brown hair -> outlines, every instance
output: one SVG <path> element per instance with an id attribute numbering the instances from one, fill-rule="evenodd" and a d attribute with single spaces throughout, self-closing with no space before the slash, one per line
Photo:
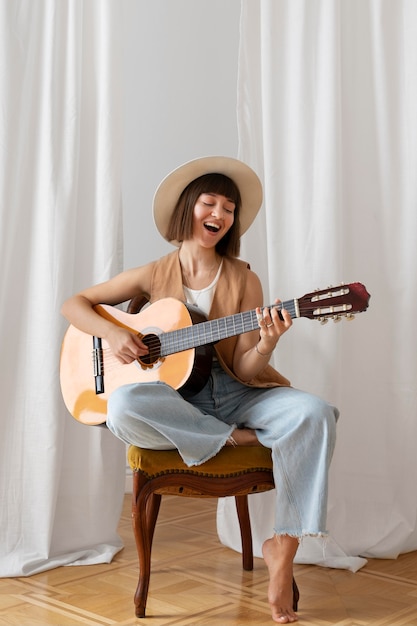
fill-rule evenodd
<path id="1" fill-rule="evenodd" d="M 188 184 L 181 194 L 178 200 L 170 220 L 166 236 L 168 240 L 183 241 L 192 238 L 192 224 L 194 207 L 200 195 L 204 193 L 212 193 L 223 195 L 231 200 L 235 204 L 234 219 L 233 224 L 224 237 L 220 240 L 216 246 L 216 251 L 222 256 L 227 256 L 238 257 L 240 250 L 240 228 L 239 215 L 241 204 L 241 198 L 239 190 L 237 186 L 231 178 L 219 173 L 210 173 L 199 177 Z"/>

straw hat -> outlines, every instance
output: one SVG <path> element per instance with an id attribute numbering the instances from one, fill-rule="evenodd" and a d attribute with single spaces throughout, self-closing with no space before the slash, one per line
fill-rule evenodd
<path id="1" fill-rule="evenodd" d="M 194 180 L 203 175 L 211 173 L 222 173 L 232 179 L 239 189 L 241 197 L 241 207 L 239 217 L 241 235 L 249 228 L 256 216 L 261 206 L 263 197 L 262 185 L 256 173 L 247 165 L 241 161 L 230 157 L 214 156 L 208 156 L 189 161 L 175 169 L 162 180 L 155 193 L 153 201 L 153 215 L 156 226 L 162 236 L 167 239 L 166 234 L 171 217 L 182 191 Z"/>

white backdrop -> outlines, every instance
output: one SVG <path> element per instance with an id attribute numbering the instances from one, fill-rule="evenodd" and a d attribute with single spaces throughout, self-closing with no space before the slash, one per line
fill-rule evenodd
<path id="1" fill-rule="evenodd" d="M 346 554 L 388 558 L 417 548 L 417 500 L 414 495 L 417 476 L 417 360 L 415 318 L 417 302 L 417 181 L 417 40 L 413 29 L 417 22 L 417 3 L 412 1 L 344 0 L 243 0 L 239 70 L 238 109 L 240 156 L 265 177 L 265 210 L 245 239 L 243 254 L 262 275 L 269 297 L 290 298 L 333 283 L 363 281 L 372 295 L 369 311 L 352 322 L 321 327 L 315 322 L 298 319 L 277 350 L 276 365 L 296 386 L 317 393 L 335 403 L 341 410 L 337 447 L 331 471 L 328 557 Z M 230 502 L 219 513 L 220 531 L 226 544 L 235 545 L 234 513 Z M 254 519 L 259 542 L 272 531 L 272 508 L 264 495 L 265 514 Z M 324 556 L 313 549 L 312 558 L 322 562 Z"/>
<path id="2" fill-rule="evenodd" d="M 236 91 L 240 0 L 79 0 L 0 1 L 0 140 L 0 215 L 1 337 L 2 355 L 0 433 L 0 575 L 23 575 L 61 564 L 108 561 L 121 546 L 116 530 L 124 487 L 125 449 L 104 430 L 80 426 L 68 416 L 61 399 L 58 376 L 59 349 L 66 324 L 59 314 L 60 302 L 73 291 L 115 273 L 121 265 L 120 192 L 124 195 L 125 265 L 140 264 L 167 250 L 155 231 L 150 214 L 152 192 L 163 176 L 182 161 L 211 152 L 237 156 Z M 324 326 L 298 319 L 280 347 L 276 364 L 298 386 L 319 393 L 340 406 L 339 439 L 331 474 L 329 525 L 333 538 L 350 555 L 392 556 L 416 548 L 414 485 L 416 481 L 416 365 L 413 317 L 416 307 L 415 253 L 416 211 L 416 99 L 415 2 L 359 0 L 244 0 L 239 68 L 239 151 L 265 178 L 266 208 L 245 239 L 242 254 L 262 276 L 267 297 L 291 297 L 340 280 L 365 282 L 372 295 L 371 309 L 352 323 Z"/>
<path id="3" fill-rule="evenodd" d="M 122 546 L 116 531 L 124 492 L 126 472 L 125 447 L 104 429 L 80 426 L 69 415 L 63 405 L 59 384 L 59 354 L 66 323 L 60 314 L 61 301 L 78 289 L 106 278 L 125 266 L 141 264 L 171 248 L 160 238 L 152 222 L 151 205 L 153 190 L 166 173 L 182 161 L 207 152 L 237 155 L 236 85 L 240 0 L 151 0 L 12 0 L 0 0 L 0 248 L 1 310 L 0 344 L 2 349 L 0 429 L 0 576 L 28 575 L 63 564 L 84 564 L 109 561 Z M 125 224 L 122 230 L 122 195 Z"/>
<path id="4" fill-rule="evenodd" d="M 61 341 L 67 325 L 59 313 L 63 299 L 84 286 L 107 278 L 121 267 L 120 243 L 121 225 L 121 107 L 118 101 L 120 66 L 119 8 L 110 0 L 102 0 L 98 3 L 47 0 L 39 1 L 0 2 L 0 89 L 2 108 L 0 127 L 0 209 L 1 213 L 0 258 L 1 293 L 0 326 L 3 365 L 0 380 L 1 411 L 0 428 L 0 576 L 29 575 L 58 565 L 109 561 L 122 546 L 116 531 L 123 497 L 125 447 L 104 429 L 81 426 L 67 414 L 61 397 L 58 372 Z"/>

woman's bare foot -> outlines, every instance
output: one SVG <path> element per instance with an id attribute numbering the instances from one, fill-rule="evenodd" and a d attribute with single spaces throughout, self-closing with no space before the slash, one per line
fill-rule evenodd
<path id="1" fill-rule="evenodd" d="M 260 446 L 262 445 L 259 441 L 254 430 L 247 428 L 236 428 L 233 432 L 231 437 L 226 441 L 226 446 Z"/>
<path id="2" fill-rule="evenodd" d="M 298 539 L 287 535 L 275 535 L 274 537 L 265 541 L 262 547 L 264 559 L 269 571 L 270 578 L 268 592 L 268 599 L 272 612 L 272 619 L 279 624 L 293 623 L 299 620 L 293 609 L 293 562 L 299 543 Z"/>

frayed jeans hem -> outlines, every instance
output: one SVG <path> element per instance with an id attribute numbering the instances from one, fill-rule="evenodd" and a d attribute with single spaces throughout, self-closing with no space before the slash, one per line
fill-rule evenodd
<path id="1" fill-rule="evenodd" d="M 296 532 L 288 530 L 284 530 L 280 531 L 274 530 L 274 534 L 277 538 L 280 537 L 288 536 L 295 539 L 298 539 L 299 543 L 301 544 L 303 540 L 307 537 L 311 537 L 327 539 L 329 535 L 328 531 L 316 531 L 314 532 L 303 530 L 300 532 Z"/>
<path id="2" fill-rule="evenodd" d="M 193 461 L 187 461 L 183 458 L 184 461 L 188 467 L 194 467 L 199 466 L 207 462 L 211 459 L 215 457 L 225 446 L 227 441 L 231 435 L 237 427 L 234 423 L 230 428 L 223 441 L 220 442 L 218 448 L 213 451 L 209 453 L 202 459 L 197 460 Z M 181 451 L 179 450 L 179 451 L 181 455 Z"/>

